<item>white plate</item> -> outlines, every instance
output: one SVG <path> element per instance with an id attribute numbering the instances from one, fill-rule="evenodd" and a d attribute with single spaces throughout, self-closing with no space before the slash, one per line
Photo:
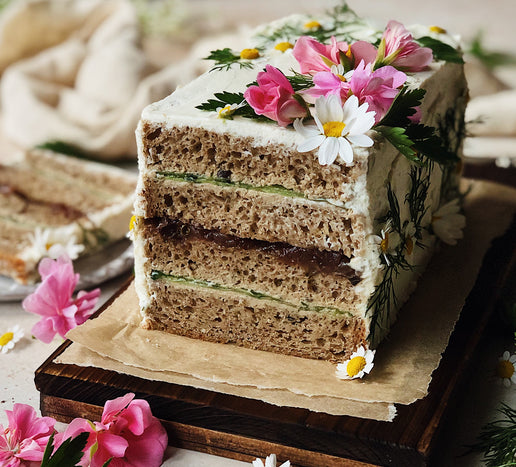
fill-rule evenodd
<path id="1" fill-rule="evenodd" d="M 105 249 L 74 261 L 74 271 L 80 273 L 80 279 L 76 290 L 90 289 L 108 280 L 116 277 L 130 270 L 133 266 L 133 251 L 132 242 L 125 239 L 114 244 L 110 245 Z M 8 277 L 0 276 L 0 302 L 23 300 L 26 296 L 34 291 L 38 285 L 38 283 L 31 285 L 23 285 L 16 282 Z"/>

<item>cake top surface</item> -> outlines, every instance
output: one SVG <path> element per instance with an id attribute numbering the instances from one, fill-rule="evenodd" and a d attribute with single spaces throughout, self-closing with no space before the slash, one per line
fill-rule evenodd
<path id="1" fill-rule="evenodd" d="M 425 82 L 448 63 L 462 64 L 458 40 L 439 27 L 414 26 L 407 29 L 397 21 L 390 21 L 384 30 L 379 30 L 358 16 L 345 5 L 316 18 L 306 15 L 295 15 L 258 27 L 251 36 L 243 41 L 248 47 L 236 52 L 228 48 L 213 51 L 208 58 L 215 61 L 211 70 L 164 99 L 145 108 L 141 119 L 165 126 L 200 127 L 210 131 L 251 138 L 256 146 L 279 144 L 296 147 L 301 153 L 318 149 L 319 163 L 328 165 L 336 161 L 352 165 L 353 153 L 372 146 L 375 133 L 386 137 L 407 157 L 417 158 L 416 150 L 410 148 L 411 138 L 421 139 L 419 124 L 419 108 L 425 94 Z M 431 130 L 425 130 L 425 138 L 429 137 Z M 455 159 L 450 153 L 445 158 Z"/>

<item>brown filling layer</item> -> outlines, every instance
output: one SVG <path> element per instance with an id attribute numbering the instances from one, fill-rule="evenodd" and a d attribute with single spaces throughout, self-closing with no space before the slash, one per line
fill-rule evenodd
<path id="1" fill-rule="evenodd" d="M 236 248 L 246 250 L 257 250 L 273 254 L 281 261 L 287 264 L 299 265 L 308 273 L 336 274 L 346 278 L 354 285 L 360 282 L 361 278 L 349 264 L 350 259 L 341 252 L 297 247 L 283 242 L 270 242 L 227 235 L 215 230 L 208 230 L 194 224 L 187 224 L 175 219 L 161 218 L 144 219 L 146 226 L 155 229 L 165 241 L 180 242 L 187 239 L 200 240 L 212 242 L 226 248 Z"/>
<path id="2" fill-rule="evenodd" d="M 68 219 L 75 220 L 85 217 L 85 213 L 71 206 L 61 203 L 50 202 L 42 200 L 38 200 L 27 196 L 27 194 L 20 190 L 15 186 L 3 183 L 0 183 L 0 194 L 16 197 L 23 201 L 26 205 L 30 204 L 44 206 L 48 207 L 52 213 L 62 215 Z"/>

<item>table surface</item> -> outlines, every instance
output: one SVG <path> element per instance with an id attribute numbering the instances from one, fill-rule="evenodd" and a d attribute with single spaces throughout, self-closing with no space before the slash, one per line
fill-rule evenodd
<path id="1" fill-rule="evenodd" d="M 458 403 L 457 415 L 447 426 L 446 440 L 440 465 L 469 466 L 481 465 L 481 455 L 459 456 L 465 452 L 465 446 L 474 443 L 483 425 L 494 418 L 498 418 L 497 410 L 502 402 L 516 408 L 516 389 L 514 385 L 508 388 L 502 386 L 494 375 L 497 360 L 505 350 L 515 351 L 513 339 L 501 322 L 494 319 L 480 344 L 467 385 L 468 389 Z M 489 2 L 474 0 L 459 0 L 452 2 L 443 0 L 425 1 L 403 0 L 362 2 L 352 0 L 348 2 L 359 14 L 372 18 L 384 25 L 390 18 L 395 18 L 407 24 L 415 23 L 436 24 L 457 32 L 469 39 L 482 29 L 487 47 L 514 52 L 513 21 L 516 11 L 516 3 L 512 0 L 496 0 Z M 25 336 L 10 352 L 0 355 L 0 424 L 7 426 L 6 410 L 10 410 L 14 403 L 24 403 L 39 408 L 39 394 L 34 385 L 34 372 L 47 357 L 63 342 L 58 336 L 51 344 L 45 344 L 31 337 L 30 330 L 39 317 L 26 313 L 19 302 L 2 302 L 0 306 L 0 331 L 18 323 L 25 332 Z M 233 15 L 241 18 L 241 22 L 257 23 L 297 11 L 312 11 L 315 2 L 306 0 L 284 1 L 261 0 L 259 10 L 254 9 L 249 13 L 255 4 L 249 1 L 231 2 L 219 0 L 195 0 L 187 5 L 193 9 L 219 11 L 230 3 L 234 5 Z M 246 463 L 181 449 L 168 448 L 164 466 L 207 466 L 214 467 L 251 465 Z M 126 275 L 101 285 L 102 294 L 98 306 L 105 302 L 126 280 Z M 320 4 L 325 6 L 336 3 L 327 1 Z M 515 76 L 512 69 L 507 76 Z M 220 29 L 228 27 L 221 22 Z M 227 18 L 221 15 L 221 19 L 227 22 Z M 264 452 L 263 457 L 270 453 Z"/>

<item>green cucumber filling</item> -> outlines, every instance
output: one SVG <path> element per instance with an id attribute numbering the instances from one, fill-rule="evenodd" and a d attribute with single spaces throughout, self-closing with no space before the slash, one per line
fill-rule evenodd
<path id="1" fill-rule="evenodd" d="M 224 292 L 231 292 L 244 295 L 262 300 L 270 300 L 296 309 L 305 311 L 331 313 L 339 315 L 347 315 L 351 317 L 352 313 L 335 307 L 321 306 L 314 305 L 304 302 L 299 305 L 291 303 L 280 298 L 250 289 L 225 286 L 212 281 L 191 278 L 183 276 L 168 274 L 154 269 L 151 273 L 151 280 L 165 280 L 176 283 L 185 284 L 191 286 L 216 290 Z"/>
<path id="2" fill-rule="evenodd" d="M 239 188 L 266 193 L 275 194 L 291 198 L 297 198 L 304 199 L 316 202 L 323 202 L 339 208 L 345 208 L 337 202 L 329 199 L 321 198 L 312 199 L 307 197 L 304 193 L 289 189 L 279 185 L 275 185 L 255 186 L 247 183 L 231 181 L 227 179 L 216 177 L 209 177 L 202 175 L 190 173 L 181 173 L 162 171 L 158 171 L 157 175 L 167 179 L 181 182 L 203 184 L 210 184 L 225 187 Z"/>

